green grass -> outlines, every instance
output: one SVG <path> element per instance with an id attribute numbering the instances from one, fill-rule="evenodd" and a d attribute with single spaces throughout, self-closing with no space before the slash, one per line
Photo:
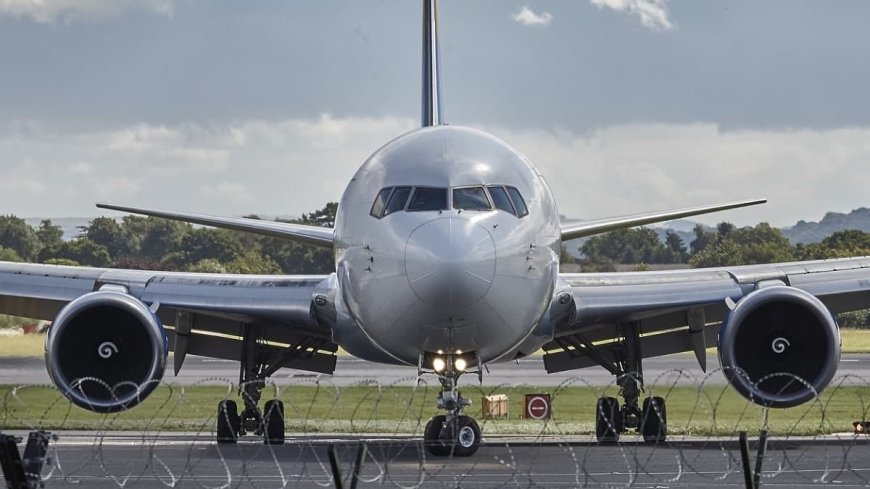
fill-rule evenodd
<path id="1" fill-rule="evenodd" d="M 866 353 L 870 352 L 870 330 L 862 329 L 855 329 L 845 328 L 841 330 L 842 345 L 844 353 Z"/>
<path id="2" fill-rule="evenodd" d="M 41 334 L 29 334 L 27 335 L 19 334 L 17 335 L 6 335 L 0 336 L 0 357 L 43 357 L 45 336 Z"/>
<path id="3" fill-rule="evenodd" d="M 870 407 L 870 385 L 852 385 L 830 386 L 818 400 L 796 408 L 766 411 L 745 400 L 727 386 L 681 387 L 652 393 L 666 397 L 670 433 L 677 435 L 733 435 L 741 430 L 755 431 L 765 426 L 775 435 L 811 435 L 852 431 L 852 421 L 867 418 Z M 161 386 L 141 405 L 120 414 L 98 415 L 72 405 L 55 390 L 47 387 L 29 387 L 14 391 L 8 386 L 0 386 L 0 430 L 6 429 L 175 431 L 179 430 L 209 433 L 213 430 L 217 402 L 227 397 L 236 399 L 235 393 L 222 386 L 197 386 L 193 387 Z M 429 417 L 435 414 L 434 401 L 438 391 L 433 387 L 397 387 L 357 386 L 340 388 L 305 385 L 264 392 L 264 399 L 276 397 L 285 401 L 287 431 L 298 433 L 315 433 L 319 432 L 419 434 Z M 480 420 L 485 432 L 491 434 L 589 434 L 593 432 L 593 416 L 596 399 L 606 392 L 599 388 L 590 387 L 542 388 L 491 388 L 465 387 L 462 393 L 475 402 L 466 412 Z M 523 394 L 547 392 L 553 396 L 553 419 L 548 423 L 521 419 Z M 509 419 L 481 420 L 480 397 L 491 393 L 508 394 L 510 401 Z"/>

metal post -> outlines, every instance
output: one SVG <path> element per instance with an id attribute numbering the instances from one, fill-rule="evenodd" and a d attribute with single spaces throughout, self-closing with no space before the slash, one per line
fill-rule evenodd
<path id="1" fill-rule="evenodd" d="M 759 488 L 761 484 L 761 476 L 763 461 L 766 452 L 767 444 L 767 430 L 761 430 L 759 438 L 759 443 L 754 474 L 754 488 Z"/>
<path id="2" fill-rule="evenodd" d="M 366 452 L 367 448 L 364 442 L 361 442 L 359 446 L 354 464 L 352 468 L 351 476 L 350 489 L 356 489 L 359 480 L 359 476 Z"/>
<path id="3" fill-rule="evenodd" d="M 746 432 L 742 430 L 739 434 L 739 444 L 741 453 L 741 457 L 746 488 L 749 489 L 755 489 L 754 480 L 749 461 L 749 445 Z"/>
<path id="4" fill-rule="evenodd" d="M 343 489 L 343 483 L 339 466 L 339 463 L 335 446 L 330 444 L 327 451 L 334 482 L 335 489 Z"/>

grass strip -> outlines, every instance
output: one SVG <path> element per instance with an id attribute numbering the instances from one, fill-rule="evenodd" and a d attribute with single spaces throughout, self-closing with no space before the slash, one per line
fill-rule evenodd
<path id="1" fill-rule="evenodd" d="M 8 335 L 0 336 L 0 357 L 43 357 L 45 336 L 40 334 L 22 335 Z M 843 328 L 841 332 L 843 353 L 870 353 L 870 330 L 862 329 L 851 329 Z M 339 356 L 350 355 L 339 348 Z M 542 351 L 535 354 L 540 355 Z"/>
<path id="2" fill-rule="evenodd" d="M 795 408 L 766 410 L 745 400 L 727 386 L 677 387 L 653 390 L 652 395 L 666 397 L 669 433 L 676 435 L 718 436 L 735 435 L 739 430 L 756 431 L 765 427 L 774 435 L 814 435 L 852 431 L 852 421 L 867 419 L 870 408 L 870 386 L 861 380 L 849 377 L 837 380 L 817 400 Z M 0 386 L 0 430 L 18 429 L 75 430 L 188 431 L 210 433 L 214 430 L 217 403 L 224 398 L 239 399 L 231 386 L 182 386 L 163 385 L 139 406 L 121 413 L 100 416 L 72 405 L 55 389 L 45 386 L 23 387 Z M 367 433 L 420 434 L 427 420 L 437 412 L 433 404 L 438 390 L 433 386 L 408 387 L 299 385 L 267 389 L 262 398 L 280 398 L 285 404 L 285 423 L 290 433 Z M 575 435 L 593 433 L 595 402 L 602 395 L 616 395 L 616 389 L 584 386 L 552 387 L 505 387 L 483 388 L 470 386 L 463 389 L 463 395 L 475 401 L 465 412 L 477 418 L 487 434 L 552 434 Z M 522 419 L 524 393 L 550 393 L 553 400 L 553 418 L 547 422 Z M 481 396 L 493 394 L 508 394 L 510 409 L 508 418 L 484 420 L 481 415 Z"/>

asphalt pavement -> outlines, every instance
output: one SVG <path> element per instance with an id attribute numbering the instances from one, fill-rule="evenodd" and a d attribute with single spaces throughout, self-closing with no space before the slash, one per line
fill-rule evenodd
<path id="1" fill-rule="evenodd" d="M 203 436 L 192 434 L 133 435 L 114 433 L 59 433 L 48 449 L 52 464 L 44 468 L 45 487 L 129 488 L 140 487 L 210 488 L 227 487 L 337 487 L 328 451 L 333 446 L 342 487 L 351 487 L 356 457 L 362 452 L 357 487 L 439 488 L 444 487 L 651 487 L 659 488 L 708 487 L 746 487 L 739 443 L 734 439 L 710 438 L 687 438 L 652 446 L 634 439 L 615 445 L 600 445 L 587 438 L 532 440 L 517 438 L 489 438 L 474 456 L 465 458 L 435 458 L 427 454 L 418 439 L 399 437 L 297 437 L 280 446 L 268 446 L 253 440 L 233 445 L 218 445 Z M 785 486 L 797 488 L 828 484 L 838 487 L 862 487 L 870 484 L 870 439 L 866 436 L 845 435 L 816 438 L 769 439 L 758 475 L 764 486 Z M 755 471 L 758 443 L 750 444 L 748 465 Z"/>

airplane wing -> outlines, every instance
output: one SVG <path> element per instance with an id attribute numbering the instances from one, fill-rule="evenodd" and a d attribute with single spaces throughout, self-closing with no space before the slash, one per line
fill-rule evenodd
<path id="1" fill-rule="evenodd" d="M 584 221 L 566 221 L 561 223 L 561 239 L 564 241 L 591 236 L 619 229 L 628 228 L 704 214 L 766 203 L 766 199 L 749 200 L 703 206 L 614 217 Z"/>
<path id="2" fill-rule="evenodd" d="M 242 337 L 246 328 L 256 327 L 258 339 L 268 343 L 267 349 L 281 366 L 331 374 L 335 367 L 337 346 L 331 342 L 331 328 L 318 321 L 312 311 L 314 294 L 329 294 L 332 276 L 321 275 L 303 276 L 279 276 L 182 273 L 111 269 L 0 262 L 0 313 L 53 321 L 68 303 L 96 291 L 121 292 L 137 299 L 155 311 L 167 331 L 169 348 L 175 351 L 175 368 L 176 374 L 187 353 L 239 361 L 242 354 Z M 296 356 L 283 355 L 287 350 L 294 347 L 303 348 L 309 354 Z"/>
<path id="3" fill-rule="evenodd" d="M 101 203 L 96 206 L 100 208 L 169 219 L 189 223 L 234 230 L 280 238 L 332 249 L 334 233 L 332 228 L 245 218 L 224 217 L 162 210 L 105 204 Z"/>
<path id="4" fill-rule="evenodd" d="M 614 273 L 560 273 L 560 287 L 556 289 L 557 299 L 568 309 L 556 325 L 555 340 L 545 345 L 544 363 L 548 373 L 599 365 L 617 356 L 621 326 L 627 324 L 639 326 L 642 357 L 651 357 L 686 351 L 694 351 L 702 368 L 706 369 L 705 348 L 716 346 L 723 320 L 736 303 L 755 291 L 772 286 L 786 286 L 812 294 L 832 313 L 870 308 L 870 257 L 843 259 L 669 271 Z"/>

